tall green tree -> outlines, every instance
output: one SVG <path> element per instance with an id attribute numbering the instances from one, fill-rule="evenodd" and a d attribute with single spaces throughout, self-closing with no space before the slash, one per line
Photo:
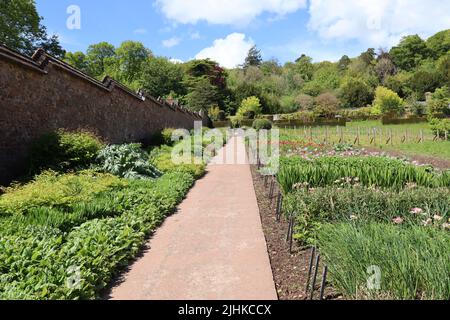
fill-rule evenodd
<path id="1" fill-rule="evenodd" d="M 142 75 L 139 80 L 140 87 L 147 93 L 155 97 L 166 97 L 173 92 L 177 96 L 181 96 L 186 94 L 185 88 L 182 82 L 183 78 L 183 73 L 182 66 L 171 62 L 167 58 L 161 57 L 151 57 L 143 64 Z"/>
<path id="2" fill-rule="evenodd" d="M 411 35 L 403 38 L 399 44 L 391 49 L 390 54 L 395 65 L 405 71 L 409 71 L 419 66 L 421 62 L 430 56 L 430 51 L 426 44 L 424 40 L 417 35 Z"/>
<path id="3" fill-rule="evenodd" d="M 218 105 L 219 101 L 219 95 L 217 91 L 217 87 L 211 84 L 210 80 L 206 77 L 202 77 L 196 81 L 193 87 L 191 87 L 189 92 L 186 98 L 190 110 L 195 111 L 207 110 L 213 106 Z"/>
<path id="4" fill-rule="evenodd" d="M 105 75 L 106 68 L 107 62 L 115 57 L 115 48 L 113 45 L 106 42 L 99 42 L 101 43 L 91 45 L 87 48 L 86 58 L 88 65 L 89 73 L 93 76 L 99 78 Z"/>
<path id="5" fill-rule="evenodd" d="M 148 58 L 152 56 L 152 52 L 143 45 L 142 43 L 133 41 L 125 41 L 116 49 L 114 57 L 106 60 L 106 72 L 110 74 L 112 77 L 134 89 L 138 89 L 138 81 L 142 74 L 144 64 Z"/>
<path id="6" fill-rule="evenodd" d="M 56 35 L 49 37 L 45 26 L 41 24 L 42 18 L 38 14 L 34 0 L 0 0 L 0 43 L 27 55 L 32 55 L 37 48 L 42 48 L 52 55 L 59 58 L 64 58 L 65 52 L 59 43 L 58 37 Z"/>
<path id="7" fill-rule="evenodd" d="M 245 69 L 251 66 L 258 67 L 260 67 L 263 61 L 261 54 L 261 51 L 254 45 L 249 51 L 244 63 L 244 69 Z"/>
<path id="8" fill-rule="evenodd" d="M 82 52 L 77 52 L 71 53 L 73 52 L 67 52 L 65 56 L 64 61 L 68 63 L 79 70 L 83 72 L 88 73 L 88 63 L 86 57 L 86 55 Z"/>
<path id="9" fill-rule="evenodd" d="M 427 46 L 429 47 L 434 58 L 438 58 L 448 53 L 450 53 L 450 29 L 439 32 L 427 40 Z"/>

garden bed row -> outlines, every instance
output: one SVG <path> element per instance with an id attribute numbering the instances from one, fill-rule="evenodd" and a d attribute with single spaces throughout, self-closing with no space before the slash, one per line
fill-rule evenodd
<path id="1" fill-rule="evenodd" d="M 312 160 L 299 157 L 282 158 L 280 171 L 277 178 L 283 195 L 282 208 L 285 222 L 281 224 L 281 245 L 287 266 L 274 268 L 275 278 L 288 279 L 294 274 L 301 274 L 294 279 L 304 284 L 277 281 L 279 292 L 291 299 L 291 292 L 296 292 L 295 297 L 306 298 L 304 291 L 310 259 L 306 252 L 294 250 L 294 255 L 290 256 L 286 238 L 288 232 L 287 221 L 294 221 L 293 236 L 298 248 L 317 247 L 323 262 L 329 269 L 328 282 L 347 299 L 439 299 L 448 300 L 450 296 L 450 258 L 447 251 L 450 246 L 450 195 L 449 172 L 436 171 L 428 166 L 416 166 L 401 160 L 384 157 L 348 156 L 315 156 Z M 376 276 L 374 288 L 367 285 L 372 276 Z M 292 256 L 299 259 L 292 265 Z M 275 213 L 271 212 L 272 218 L 275 222 Z"/>
<path id="2" fill-rule="evenodd" d="M 69 133 L 61 132 L 40 139 L 38 143 L 44 151 L 33 156 L 33 170 L 40 171 L 30 182 L 6 188 L 0 199 L 0 299 L 96 299 L 120 271 L 126 267 L 133 258 L 137 256 L 146 240 L 183 199 L 196 180 L 205 173 L 205 164 L 177 165 L 170 162 L 172 147 L 168 145 L 152 149 L 150 154 L 138 145 L 104 146 L 88 133 Z M 179 143 L 192 143 L 188 141 Z"/>

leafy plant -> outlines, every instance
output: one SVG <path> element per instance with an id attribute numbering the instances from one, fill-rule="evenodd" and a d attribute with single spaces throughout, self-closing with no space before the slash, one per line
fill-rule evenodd
<path id="1" fill-rule="evenodd" d="M 450 259 L 448 253 L 448 248 L 450 241 L 450 233 L 442 230 L 425 228 L 420 226 L 401 227 L 390 224 L 373 223 L 361 225 L 343 223 L 335 225 L 324 225 L 319 232 L 318 242 L 321 254 L 329 267 L 331 283 L 348 298 L 359 299 L 389 299 L 410 300 L 423 299 L 450 300 Z M 367 288 L 368 272 L 373 265 L 380 271 L 380 289 Z"/>
<path id="2" fill-rule="evenodd" d="M 65 171 L 77 169 L 87 169 L 95 162 L 99 152 L 104 146 L 100 139 L 91 133 L 86 131 L 70 132 L 59 130 L 60 131 L 46 133 L 39 137 L 32 145 L 30 155 L 30 172 L 37 173 L 42 170 L 49 169 L 60 171 Z"/>
<path id="3" fill-rule="evenodd" d="M 253 123 L 253 129 L 258 130 L 258 131 L 262 129 L 268 130 L 272 129 L 272 122 L 266 119 L 256 119 Z"/>
<path id="4" fill-rule="evenodd" d="M 99 153 L 98 160 L 100 161 L 102 170 L 123 178 L 136 179 L 157 178 L 161 173 L 149 163 L 147 154 L 142 150 L 140 144 L 127 144 L 125 145 L 114 145 L 106 147 Z"/>

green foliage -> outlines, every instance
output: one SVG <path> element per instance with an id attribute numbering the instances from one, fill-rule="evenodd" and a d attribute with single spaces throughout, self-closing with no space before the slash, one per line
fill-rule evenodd
<path id="1" fill-rule="evenodd" d="M 412 76 L 410 80 L 409 86 L 413 92 L 417 94 L 420 99 L 424 99 L 427 92 L 432 92 L 438 87 L 440 82 L 439 75 L 435 70 L 417 70 Z"/>
<path id="2" fill-rule="evenodd" d="M 2 215 L 27 215 L 31 211 L 40 207 L 59 208 L 65 208 L 80 202 L 88 201 L 98 194 L 121 187 L 125 186 L 124 182 L 113 176 L 108 174 L 101 174 L 89 171 L 86 171 L 74 174 L 66 174 L 62 175 L 51 171 L 47 171 L 38 176 L 31 182 L 23 186 L 12 186 L 6 189 L 4 194 L 0 197 L 0 219 Z"/>
<path id="3" fill-rule="evenodd" d="M 106 147 L 99 153 L 98 158 L 101 164 L 100 166 L 101 170 L 112 174 L 122 178 L 133 179 L 141 179 L 156 178 L 160 176 L 160 172 L 148 163 L 148 156 L 141 148 L 141 144 L 126 144 L 124 145 L 114 145 Z"/>
<path id="4" fill-rule="evenodd" d="M 67 208 L 65 217 L 61 215 L 57 218 L 56 213 L 42 206 L 40 212 L 35 211 L 33 219 L 10 220 L 0 219 L 0 291 L 0 299 L 29 299 L 33 300 L 62 299 L 95 299 L 111 280 L 118 270 L 122 269 L 138 252 L 146 237 L 156 229 L 167 215 L 172 212 L 194 182 L 193 176 L 185 172 L 171 172 L 156 180 L 128 181 L 118 190 L 106 193 L 103 202 L 96 198 L 90 203 L 86 198 L 85 209 L 76 208 L 79 204 L 75 203 Z M 72 287 L 68 285 L 75 275 L 79 276 L 81 282 Z M 92 192 L 91 186 L 85 186 L 84 194 Z M 91 177 L 92 184 L 98 183 L 98 179 Z M 53 225 L 59 225 L 65 232 L 61 231 Z M 106 202 L 108 196 L 111 200 Z"/>
<path id="5" fill-rule="evenodd" d="M 429 299 L 446 300 L 450 299 L 450 277 L 448 271 L 450 267 L 450 259 L 448 253 L 448 246 L 450 242 L 450 233 L 446 231 L 427 228 L 417 226 L 405 228 L 387 224 L 372 223 L 365 225 L 358 225 L 344 223 L 336 225 L 324 225 L 319 232 L 319 240 L 320 252 L 329 267 L 331 283 L 348 298 L 359 299 L 395 299 L 404 300 Z M 368 271 L 371 266 L 376 266 L 381 269 L 380 290 L 369 290 L 367 287 Z"/>
<path id="6" fill-rule="evenodd" d="M 146 93 L 154 97 L 168 97 L 171 93 L 177 95 L 184 95 L 186 90 L 182 82 L 183 78 L 183 73 L 182 66 L 171 62 L 167 59 L 163 57 L 151 57 L 143 64 L 142 75 L 139 79 L 139 85 Z"/>
<path id="7" fill-rule="evenodd" d="M 86 60 L 88 72 L 90 75 L 99 79 L 106 75 L 106 68 L 108 64 L 113 64 L 116 56 L 116 50 L 114 46 L 106 42 L 99 42 L 101 43 L 91 45 L 88 47 L 86 55 Z"/>
<path id="8" fill-rule="evenodd" d="M 262 113 L 261 104 L 259 98 L 253 96 L 243 100 L 239 109 L 236 115 L 242 119 L 254 119 L 254 118 Z"/>
<path id="9" fill-rule="evenodd" d="M 424 221 L 437 215 L 442 216 L 441 225 L 450 218 L 450 190 L 446 188 L 433 189 L 421 187 L 408 188 L 398 192 L 391 190 L 383 190 L 362 187 L 354 185 L 350 187 L 343 188 L 339 185 L 316 188 L 312 190 L 301 189 L 289 194 L 284 198 L 283 205 L 287 214 L 295 213 L 296 225 L 296 239 L 303 243 L 313 243 L 320 225 L 324 223 L 349 222 L 357 223 L 375 222 L 392 223 L 393 219 L 399 217 L 409 225 L 421 225 Z M 411 214 L 412 208 L 420 208 L 422 214 Z"/>
<path id="10" fill-rule="evenodd" d="M 262 62 L 262 59 L 260 50 L 258 50 L 256 46 L 253 46 L 249 51 L 244 63 L 244 68 L 247 68 L 251 66 L 257 67 L 261 66 Z"/>
<path id="11" fill-rule="evenodd" d="M 164 145 L 168 145 L 169 146 L 173 145 L 174 141 L 173 140 L 172 141 L 173 135 L 176 129 L 172 128 L 165 128 L 161 133 L 162 137 L 162 141 Z"/>
<path id="12" fill-rule="evenodd" d="M 54 56 L 60 58 L 64 57 L 65 53 L 59 43 L 58 37 L 55 35 L 48 37 L 46 27 L 41 24 L 42 19 L 37 12 L 35 1 L 25 0 L 2 0 L 0 3 L 0 43 L 27 55 L 31 56 L 37 48 L 42 48 Z"/>
<path id="13" fill-rule="evenodd" d="M 447 137 L 448 140 L 450 140 L 450 119 L 436 119 L 434 118 L 430 120 L 430 122 L 431 128 L 434 134 L 435 134 L 441 138 L 443 138 Z"/>
<path id="14" fill-rule="evenodd" d="M 450 91 L 449 87 L 442 87 L 442 88 L 435 89 L 437 90 L 432 94 L 430 101 L 428 101 L 429 113 L 432 116 L 441 116 L 450 115 Z"/>
<path id="15" fill-rule="evenodd" d="M 258 131 L 262 129 L 268 130 L 272 129 L 272 122 L 266 119 L 256 119 L 253 123 L 252 127 L 254 128 L 252 129 L 258 130 Z"/>
<path id="16" fill-rule="evenodd" d="M 303 93 L 313 96 L 317 96 L 326 91 L 334 90 L 338 88 L 340 82 L 338 69 L 335 65 L 328 62 L 323 62 L 317 66 L 317 69 L 314 74 L 312 81 L 305 83 L 302 89 Z"/>
<path id="17" fill-rule="evenodd" d="M 439 32 L 427 40 L 427 45 L 430 49 L 434 57 L 437 58 L 442 56 L 446 54 L 450 51 L 450 29 Z"/>
<path id="18" fill-rule="evenodd" d="M 380 110 L 384 115 L 389 115 L 396 116 L 401 115 L 404 111 L 403 105 L 404 101 L 396 93 L 389 89 L 381 86 L 376 89 L 375 95 L 374 106 Z"/>
<path id="19" fill-rule="evenodd" d="M 409 71 L 417 67 L 424 60 L 430 56 L 430 52 L 424 40 L 417 35 L 411 35 L 403 38 L 398 46 L 393 47 L 390 52 L 390 55 L 396 66 L 397 66 L 403 70 Z"/>
<path id="20" fill-rule="evenodd" d="M 72 66 L 85 73 L 89 73 L 88 67 L 88 63 L 86 59 L 86 55 L 82 52 L 77 52 L 71 53 L 73 52 L 67 52 L 65 55 L 64 61 Z"/>
<path id="21" fill-rule="evenodd" d="M 315 107 L 313 112 L 314 112 L 315 117 L 326 118 L 334 118 L 337 112 L 339 104 L 339 101 L 335 94 L 334 94 L 330 92 L 326 92 L 319 95 L 315 100 Z"/>
<path id="22" fill-rule="evenodd" d="M 210 80 L 205 77 L 198 80 L 193 86 L 190 91 L 186 98 L 190 109 L 194 111 L 199 111 L 204 109 L 206 110 L 211 107 L 218 104 L 219 101 L 217 87 L 211 84 Z"/>
<path id="23" fill-rule="evenodd" d="M 45 169 L 50 169 L 58 171 L 66 171 L 76 169 L 85 169 L 90 167 L 95 161 L 99 152 L 105 145 L 94 135 L 86 131 L 70 132 L 59 130 L 60 131 L 47 133 L 42 135 L 32 144 L 30 154 L 30 172 L 35 173 Z"/>
<path id="24" fill-rule="evenodd" d="M 167 146 L 162 146 L 162 147 L 152 150 L 150 157 L 150 163 L 154 166 L 160 171 L 166 173 L 177 171 L 187 172 L 194 176 L 197 179 L 203 176 L 205 172 L 206 168 L 205 163 L 197 164 L 193 163 L 176 165 L 172 160 L 172 148 Z"/>
<path id="25" fill-rule="evenodd" d="M 439 173 L 431 171 L 426 167 L 418 167 L 404 162 L 400 160 L 381 157 L 351 157 L 347 158 L 339 157 L 323 157 L 315 159 L 311 161 L 303 159 L 299 157 L 293 157 L 289 158 L 282 158 L 282 165 L 278 176 L 278 180 L 285 194 L 291 192 L 296 184 L 307 183 L 309 187 L 316 187 L 334 185 L 341 182 L 341 179 L 357 179 L 359 185 L 370 187 L 391 188 L 399 190 L 403 188 L 409 183 L 416 183 L 417 185 L 429 187 L 446 187 L 450 186 L 450 173 Z"/>
<path id="26" fill-rule="evenodd" d="M 339 91 L 339 95 L 341 103 L 344 108 L 360 108 L 370 104 L 373 98 L 373 92 L 372 88 L 367 85 L 362 79 L 354 78 L 346 78 L 341 85 Z"/>

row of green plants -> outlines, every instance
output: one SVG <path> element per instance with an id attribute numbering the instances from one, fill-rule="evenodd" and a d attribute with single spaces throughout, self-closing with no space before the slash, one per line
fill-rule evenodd
<path id="1" fill-rule="evenodd" d="M 196 179 L 204 174 L 205 167 L 204 163 L 188 165 L 174 165 L 166 158 L 173 146 L 154 147 L 151 152 L 145 151 L 137 144 L 106 146 L 99 138 L 87 132 L 66 132 L 60 131 L 43 136 L 37 140 L 30 154 L 30 173 L 37 173 L 30 181 L 20 184 L 14 184 L 4 190 L 0 198 L 0 299 L 97 299 L 111 281 L 139 252 L 146 239 L 176 207 L 186 194 Z"/>
<path id="2" fill-rule="evenodd" d="M 366 156 L 342 157 L 338 156 L 326 157 L 319 157 L 312 160 L 308 160 L 301 157 L 294 156 L 281 158 L 281 167 L 278 177 L 278 182 L 285 193 L 289 193 L 298 185 L 306 184 L 309 187 L 320 187 L 334 185 L 340 185 L 355 184 L 369 187 L 392 188 L 399 190 L 403 188 L 409 183 L 414 183 L 420 186 L 433 187 L 450 187 L 450 171 L 438 172 L 429 167 L 419 167 L 405 162 L 401 160 L 384 157 Z"/>
<path id="3" fill-rule="evenodd" d="M 295 222 L 294 237 L 302 246 L 317 246 L 329 270 L 329 279 L 332 285 L 348 299 L 450 299 L 450 277 L 447 271 L 450 267 L 450 257 L 447 250 L 450 245 L 450 192 L 447 173 L 439 173 L 428 167 L 417 167 L 399 160 L 383 157 L 366 157 L 356 156 L 347 158 L 341 157 L 322 157 L 311 160 L 299 158 L 282 158 L 279 180 L 284 193 L 283 203 L 284 213 L 287 217 L 293 216 Z"/>

